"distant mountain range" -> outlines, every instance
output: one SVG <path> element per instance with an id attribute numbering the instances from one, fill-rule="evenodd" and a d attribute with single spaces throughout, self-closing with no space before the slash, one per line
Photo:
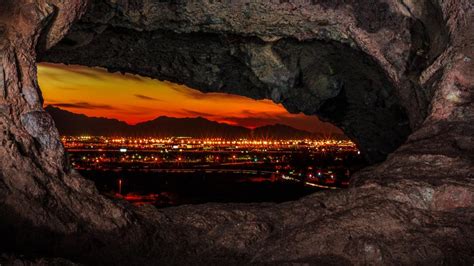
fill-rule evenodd
<path id="1" fill-rule="evenodd" d="M 55 122 L 60 134 L 74 136 L 85 135 L 108 136 L 143 136 L 162 137 L 181 136 L 205 138 L 221 137 L 224 138 L 255 138 L 278 139 L 315 138 L 321 138 L 322 135 L 294 128 L 286 125 L 278 124 L 259 127 L 252 130 L 245 127 L 211 121 L 201 117 L 193 118 L 177 118 L 162 116 L 152 120 L 133 125 L 115 119 L 91 117 L 81 114 L 74 113 L 49 105 L 45 109 L 52 117 Z M 345 138 L 344 135 L 331 135 L 337 138 Z"/>

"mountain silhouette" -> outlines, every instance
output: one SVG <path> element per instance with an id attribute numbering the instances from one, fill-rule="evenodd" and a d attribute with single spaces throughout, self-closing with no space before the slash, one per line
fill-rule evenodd
<path id="1" fill-rule="evenodd" d="M 78 136 L 82 135 L 107 136 L 164 137 L 183 136 L 201 138 L 213 138 L 217 137 L 231 139 L 239 138 L 282 139 L 321 138 L 320 134 L 297 129 L 290 126 L 280 124 L 268 125 L 251 129 L 245 127 L 216 122 L 201 117 L 191 118 L 177 118 L 161 116 L 153 120 L 131 125 L 116 119 L 97 117 L 89 117 L 85 115 L 74 113 L 49 105 L 45 109 L 52 117 L 61 135 Z"/>

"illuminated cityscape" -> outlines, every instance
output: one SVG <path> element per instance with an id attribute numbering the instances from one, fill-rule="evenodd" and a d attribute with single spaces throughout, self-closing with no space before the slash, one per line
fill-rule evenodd
<path id="1" fill-rule="evenodd" d="M 185 137 L 150 138 L 85 136 L 63 136 L 62 140 L 68 152 L 72 166 L 83 175 L 95 181 L 98 188 L 106 194 L 118 198 L 122 198 L 136 204 L 150 203 L 159 206 L 170 206 L 188 203 L 197 203 L 211 201 L 284 201 L 300 197 L 319 189 L 334 189 L 343 188 L 349 185 L 351 173 L 363 165 L 363 160 L 355 144 L 349 140 L 319 139 L 272 140 L 252 139 L 223 139 L 219 138 L 205 139 Z"/>

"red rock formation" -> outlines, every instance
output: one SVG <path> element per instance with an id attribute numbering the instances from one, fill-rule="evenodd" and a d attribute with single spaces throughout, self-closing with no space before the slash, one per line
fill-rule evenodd
<path id="1" fill-rule="evenodd" d="M 256 1 L 95 1 L 88 6 L 85 0 L 60 1 L 56 0 L 20 1 L 2 0 L 0 14 L 0 218 L 1 249 L 14 255 L 23 254 L 34 257 L 61 257 L 71 261 L 86 263 L 221 263 L 285 263 L 366 264 L 472 264 L 474 260 L 474 219 L 473 142 L 474 32 L 474 5 L 468 0 L 430 1 Z M 321 115 L 343 127 L 362 147 L 369 156 L 377 160 L 398 147 L 384 162 L 361 171 L 354 187 L 348 190 L 316 193 L 301 200 L 282 204 L 209 204 L 157 210 L 151 207 L 135 207 L 105 198 L 89 183 L 69 169 L 53 121 L 42 109 L 41 95 L 36 79 L 37 53 L 44 60 L 98 66 L 186 83 L 202 90 L 224 91 L 282 102 L 289 110 Z"/>

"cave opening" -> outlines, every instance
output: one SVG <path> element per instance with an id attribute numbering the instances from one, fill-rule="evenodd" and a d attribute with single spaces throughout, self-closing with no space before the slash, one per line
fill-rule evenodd
<path id="1" fill-rule="evenodd" d="M 329 129 L 338 134 L 343 132 L 358 148 L 365 161 L 357 159 L 354 164 L 358 170 L 363 165 L 380 163 L 406 140 L 412 129 L 414 118 L 407 115 L 407 105 L 396 92 L 393 81 L 377 62 L 355 47 L 349 39 L 342 42 L 314 39 L 302 41 L 292 38 L 269 39 L 229 34 L 201 33 L 178 33 L 166 30 L 140 31 L 122 27 L 108 27 L 95 32 L 96 25 L 78 22 L 67 35 L 55 46 L 39 55 L 39 61 L 46 62 L 45 66 L 53 67 L 54 62 L 104 68 L 111 72 L 132 73 L 137 80 L 148 78 L 175 82 L 212 94 L 238 95 L 279 104 L 290 113 L 317 117 L 338 127 Z M 142 91 L 129 95 L 129 99 L 122 97 L 122 102 L 127 103 L 131 98 L 158 104 L 153 97 Z M 75 98 L 66 103 L 56 101 L 56 105 L 83 109 L 87 103 Z M 305 171 L 298 174 L 316 176 L 320 170 L 307 170 L 315 165 L 298 166 Z M 354 171 L 351 166 L 345 174 L 337 174 L 349 177 Z M 179 92 L 178 84 L 164 82 Z M 207 115 L 197 108 L 192 115 Z M 180 113 L 189 111 L 184 101 Z M 116 180 L 113 185 L 109 182 L 107 189 L 124 181 Z M 346 181 L 337 181 L 339 186 L 348 186 Z M 247 201 L 246 197 L 240 196 L 235 201 Z M 97 102 L 96 106 L 107 108 L 103 103 Z M 200 92 L 195 91 L 194 97 L 202 97 Z M 215 103 L 221 101 L 218 97 L 209 102 Z M 80 67 L 76 67 L 76 72 L 84 74 Z M 110 89 L 110 95 L 121 95 Z M 309 121 L 300 126 L 306 127 L 313 122 Z M 296 195 L 307 195 L 306 190 Z M 227 122 L 236 123 L 227 117 Z M 254 201 L 260 201 L 257 196 Z"/>
<path id="2" fill-rule="evenodd" d="M 264 40 L 260 38 L 236 36 L 229 34 L 222 35 L 211 33 L 178 33 L 166 31 L 139 32 L 119 27 L 109 27 L 96 36 L 83 35 L 85 30 L 79 22 L 78 29 L 73 31 L 54 47 L 41 55 L 40 61 L 103 67 L 113 72 L 131 73 L 153 78 L 168 80 L 189 86 L 205 92 L 221 92 L 245 96 L 255 99 L 268 99 L 281 104 L 291 113 L 302 113 L 316 116 L 339 127 L 351 139 L 357 143 L 368 162 L 372 164 L 381 162 L 407 139 L 417 118 L 408 116 L 407 108 L 411 108 L 396 91 L 392 79 L 381 69 L 379 64 L 362 51 L 354 48 L 350 42 L 345 43 L 323 40 L 313 40 L 299 41 L 293 38 L 278 38 L 274 40 Z"/>
<path id="3" fill-rule="evenodd" d="M 348 188 L 352 173 L 366 166 L 366 161 L 355 144 L 346 137 L 340 129 L 313 116 L 288 113 L 282 105 L 266 100 L 257 100 L 225 93 L 203 93 L 175 83 L 154 80 L 136 75 L 111 73 L 99 68 L 43 63 L 38 65 L 38 80 L 43 93 L 45 109 L 54 120 L 67 154 L 70 167 L 86 178 L 93 181 L 101 193 L 107 197 L 125 200 L 137 205 L 151 204 L 157 207 L 162 207 L 213 202 L 281 202 L 298 199 L 319 190 Z"/>

